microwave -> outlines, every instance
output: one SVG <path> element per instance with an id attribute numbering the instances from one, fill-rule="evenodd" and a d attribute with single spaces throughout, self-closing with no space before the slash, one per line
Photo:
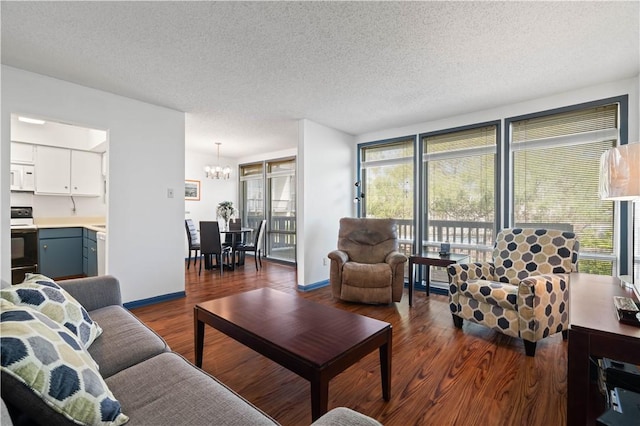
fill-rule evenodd
<path id="1" fill-rule="evenodd" d="M 33 165 L 11 164 L 10 169 L 10 191 L 21 191 L 32 192 L 35 190 L 34 167 Z"/>

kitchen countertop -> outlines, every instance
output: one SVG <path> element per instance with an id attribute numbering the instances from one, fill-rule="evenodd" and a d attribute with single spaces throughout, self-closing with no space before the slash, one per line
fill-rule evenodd
<path id="1" fill-rule="evenodd" d="M 100 232 L 106 232 L 106 222 L 104 217 L 63 217 L 61 218 L 34 218 L 34 223 L 38 228 L 43 229 L 63 228 L 80 227 L 86 228 L 93 231 Z"/>

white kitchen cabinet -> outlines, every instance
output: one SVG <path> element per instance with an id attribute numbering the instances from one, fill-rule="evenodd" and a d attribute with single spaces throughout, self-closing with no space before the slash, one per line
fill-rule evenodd
<path id="1" fill-rule="evenodd" d="M 101 196 L 101 158 L 99 153 L 44 146 L 36 146 L 36 176 L 35 193 L 43 195 Z"/>
<path id="2" fill-rule="evenodd" d="M 11 142 L 11 163 L 18 164 L 34 164 L 34 145 L 25 143 Z"/>
<path id="3" fill-rule="evenodd" d="M 35 191 L 36 194 L 54 195 L 71 195 L 70 182 L 71 162 L 70 149 L 65 149 L 46 146 L 36 146 L 36 159 L 35 164 L 36 168 Z"/>
<path id="4" fill-rule="evenodd" d="M 102 187 L 102 163 L 101 154 L 87 151 L 83 151 L 71 150 L 71 191 L 72 195 L 89 196 L 100 196 Z"/>

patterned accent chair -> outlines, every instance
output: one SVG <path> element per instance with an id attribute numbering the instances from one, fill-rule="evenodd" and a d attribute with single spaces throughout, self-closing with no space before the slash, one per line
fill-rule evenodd
<path id="1" fill-rule="evenodd" d="M 566 340 L 568 327 L 569 273 L 577 271 L 579 244 L 573 232 L 527 228 L 503 229 L 498 233 L 493 251 L 493 262 L 486 262 L 467 264 L 453 264 L 448 267 L 450 286 L 449 296 L 450 306 L 455 326 L 462 329 L 463 320 L 472 321 L 513 337 L 523 338 L 526 355 L 535 356 L 536 342 L 550 335 L 561 332 Z"/>
<path id="2" fill-rule="evenodd" d="M 331 259 L 330 270 L 330 282 L 333 297 L 347 301 L 374 304 L 387 304 L 400 301 L 403 293 L 404 283 L 404 265 L 409 259 L 403 254 L 398 251 L 397 223 L 392 219 L 354 218 L 341 218 L 337 249 L 327 255 Z"/>

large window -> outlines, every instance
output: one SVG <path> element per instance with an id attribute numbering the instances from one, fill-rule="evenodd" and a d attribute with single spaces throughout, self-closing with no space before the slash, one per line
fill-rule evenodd
<path id="1" fill-rule="evenodd" d="M 397 219 L 400 244 L 400 250 L 406 254 L 410 254 L 413 250 L 414 234 L 414 151 L 415 137 L 408 137 L 361 146 L 360 153 L 360 194 L 364 194 L 360 202 L 361 216 L 372 218 L 392 218 Z"/>
<path id="2" fill-rule="evenodd" d="M 402 251 L 408 254 L 426 250 L 437 252 L 441 243 L 448 242 L 453 252 L 469 255 L 473 262 L 490 260 L 496 231 L 508 227 L 535 227 L 575 231 L 580 243 L 579 271 L 606 275 L 631 274 L 640 275 L 639 203 L 600 201 L 598 188 L 600 156 L 608 148 L 628 142 L 628 95 L 566 107 L 482 123 L 388 140 L 359 144 L 359 186 L 356 199 L 361 217 L 392 217 L 398 220 Z M 443 269 L 432 268 L 432 280 L 446 282 L 447 276 Z"/>
<path id="3" fill-rule="evenodd" d="M 473 127 L 421 135 L 423 180 L 422 202 L 423 210 L 422 243 L 423 249 L 436 251 L 442 241 L 450 243 L 453 252 L 469 254 L 473 262 L 488 260 L 487 255 L 492 247 L 495 227 L 497 154 L 498 122 Z"/>
<path id="4" fill-rule="evenodd" d="M 584 272 L 611 275 L 617 272 L 614 242 L 614 202 L 600 200 L 598 193 L 599 161 L 602 153 L 616 144 L 618 140 L 618 103 L 585 108 L 510 121 L 510 145 L 512 172 L 512 185 L 511 222 L 518 226 L 535 226 L 575 231 L 580 242 L 580 271 Z"/>

